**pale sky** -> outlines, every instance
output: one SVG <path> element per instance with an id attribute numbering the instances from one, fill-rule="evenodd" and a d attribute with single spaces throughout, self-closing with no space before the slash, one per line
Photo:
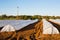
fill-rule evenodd
<path id="1" fill-rule="evenodd" d="M 17 6 L 19 6 L 19 15 L 49 15 L 60 16 L 60 0 L 0 0 L 0 15 L 4 14 L 11 15 L 16 15 L 17 13 Z"/>

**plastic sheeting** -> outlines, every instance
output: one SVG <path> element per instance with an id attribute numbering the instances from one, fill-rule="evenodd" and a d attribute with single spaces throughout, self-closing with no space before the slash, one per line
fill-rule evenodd
<path id="1" fill-rule="evenodd" d="M 60 24 L 60 19 L 49 19 L 50 21 Z"/>
<path id="2" fill-rule="evenodd" d="M 6 32 L 15 31 L 15 28 L 14 27 L 10 25 L 7 25 L 3 27 L 1 31 L 2 32 Z"/>
<path id="3" fill-rule="evenodd" d="M 34 20 L 0 20 L 0 27 L 10 24 L 8 25 L 12 25 L 16 30 L 18 30 L 30 24 L 34 23 L 38 21 L 38 19 Z"/>
<path id="4" fill-rule="evenodd" d="M 43 22 L 43 34 L 59 34 L 59 32 L 57 28 L 56 28 L 49 22 L 44 19 L 42 20 Z"/>

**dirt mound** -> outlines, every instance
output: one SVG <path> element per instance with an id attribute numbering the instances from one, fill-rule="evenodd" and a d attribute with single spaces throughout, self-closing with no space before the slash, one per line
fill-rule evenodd
<path id="1" fill-rule="evenodd" d="M 60 40 L 60 34 L 42 34 L 43 30 L 43 23 L 44 22 L 40 21 L 29 25 L 25 27 L 20 30 L 18 30 L 15 32 L 4 32 L 0 33 L 0 40 Z"/>
<path id="2" fill-rule="evenodd" d="M 24 39 L 25 40 L 25 39 L 30 40 L 31 36 L 33 36 L 34 32 L 35 26 L 38 22 L 31 24 L 19 30 L 16 30 L 16 32 L 1 32 L 0 35 L 1 33 L 0 38 L 0 40 L 20 40 Z"/>

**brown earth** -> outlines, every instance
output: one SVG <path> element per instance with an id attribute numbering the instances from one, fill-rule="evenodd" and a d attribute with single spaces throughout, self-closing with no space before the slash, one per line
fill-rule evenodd
<path id="1" fill-rule="evenodd" d="M 34 23 L 27 26 L 21 29 L 14 32 L 1 32 L 0 35 L 0 40 L 60 40 L 60 34 L 53 34 L 55 35 L 51 34 L 45 34 L 41 33 L 43 32 L 43 22 L 42 21 L 40 22 L 41 21 Z M 56 25 L 57 25 L 57 24 L 56 23 Z M 59 26 L 59 28 L 60 28 L 60 27 Z"/>

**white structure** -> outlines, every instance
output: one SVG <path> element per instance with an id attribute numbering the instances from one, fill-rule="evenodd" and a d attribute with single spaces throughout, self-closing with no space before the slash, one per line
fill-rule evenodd
<path id="1" fill-rule="evenodd" d="M 2 32 L 8 32 L 15 31 L 15 28 L 14 27 L 10 25 L 7 25 L 3 27 L 1 31 Z"/>
<path id="2" fill-rule="evenodd" d="M 8 24 L 12 25 L 15 29 L 15 30 L 19 30 L 27 26 L 28 25 L 32 24 L 39 21 L 38 20 L 38 19 L 34 20 L 0 20 L 0 27 L 2 27 Z"/>
<path id="3" fill-rule="evenodd" d="M 59 34 L 59 33 L 58 29 L 54 27 L 51 23 L 44 19 L 42 20 L 43 22 L 43 34 Z"/>
<path id="4" fill-rule="evenodd" d="M 56 20 L 52 19 L 49 19 L 49 21 L 56 23 L 60 25 L 60 19 L 54 19 Z"/>

